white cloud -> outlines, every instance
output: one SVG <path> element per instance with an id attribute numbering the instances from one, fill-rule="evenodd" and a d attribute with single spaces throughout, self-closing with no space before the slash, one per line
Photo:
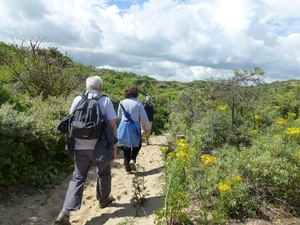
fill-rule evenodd
<path id="1" fill-rule="evenodd" d="M 142 75 L 147 75 L 160 80 L 166 80 L 189 81 L 214 77 L 220 77 L 232 73 L 232 69 L 252 69 L 254 65 L 259 66 L 265 71 L 266 81 L 293 79 L 298 79 L 300 68 L 299 56 L 300 34 L 300 1 L 288 0 L 284 1 L 274 0 L 233 0 L 229 1 L 217 0 L 187 0 L 183 1 L 167 0 L 134 1 L 86 0 L 29 0 L 25 2 L 21 0 L 0 2 L 1 11 L 0 18 L 0 41 L 11 43 L 12 39 L 17 40 L 43 39 L 43 46 L 57 47 L 63 53 L 67 52 L 73 59 L 88 65 L 136 73 Z"/>

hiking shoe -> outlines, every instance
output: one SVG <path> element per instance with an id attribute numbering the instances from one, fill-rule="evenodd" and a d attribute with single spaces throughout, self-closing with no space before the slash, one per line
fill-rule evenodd
<path id="1" fill-rule="evenodd" d="M 131 169 L 130 165 L 128 164 L 126 165 L 125 166 L 125 171 L 129 174 L 132 172 Z"/>
<path id="2" fill-rule="evenodd" d="M 53 225 L 71 225 L 70 221 L 69 220 L 70 216 L 63 212 L 60 212 L 60 213 L 55 221 Z"/>
<path id="3" fill-rule="evenodd" d="M 135 167 L 136 162 L 134 160 L 130 160 L 129 164 L 131 171 L 136 171 L 136 165 Z"/>
<path id="4" fill-rule="evenodd" d="M 106 201 L 99 201 L 100 205 L 100 208 L 106 208 L 108 205 L 109 204 L 113 202 L 114 200 L 115 202 L 115 200 L 112 195 L 111 196 L 110 195 Z"/>

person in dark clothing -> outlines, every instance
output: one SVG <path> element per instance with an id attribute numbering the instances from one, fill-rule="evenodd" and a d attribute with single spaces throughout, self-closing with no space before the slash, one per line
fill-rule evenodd
<path id="1" fill-rule="evenodd" d="M 152 125 L 154 120 L 154 115 L 156 112 L 152 103 L 151 102 L 151 97 L 149 94 L 147 97 L 146 95 L 146 100 L 143 104 L 145 110 L 150 123 L 150 127 L 146 127 L 143 123 L 142 126 L 142 134 L 146 133 L 146 144 L 149 145 L 149 140 L 151 132 Z"/>

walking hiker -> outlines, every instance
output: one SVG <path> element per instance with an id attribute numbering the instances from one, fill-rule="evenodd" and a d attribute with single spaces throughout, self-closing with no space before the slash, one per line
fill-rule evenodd
<path id="1" fill-rule="evenodd" d="M 99 139 L 81 139 L 75 138 L 74 157 L 74 166 L 73 177 L 69 184 L 62 209 L 54 223 L 54 225 L 70 225 L 70 211 L 76 210 L 80 209 L 83 195 L 84 185 L 91 165 L 95 164 L 95 160 L 93 156 L 95 146 L 98 140 Z M 115 161 L 116 157 L 117 145 L 114 144 L 111 150 L 112 154 L 110 163 L 101 166 L 96 166 L 97 174 L 96 196 L 99 203 L 99 208 L 104 208 L 109 204 L 113 202 L 114 198 L 110 195 L 111 191 L 111 163 Z M 103 115 L 111 125 L 114 131 L 114 135 L 117 136 L 117 126 L 115 120 L 117 119 L 117 115 L 115 111 L 111 99 L 105 96 L 103 96 L 97 100 Z M 102 79 L 98 76 L 93 76 L 86 79 L 86 87 L 87 91 L 85 93 L 88 99 L 98 96 L 102 91 Z M 70 109 L 70 115 L 74 112 L 78 103 L 84 98 L 81 96 L 77 96 L 74 100 Z"/>
<path id="2" fill-rule="evenodd" d="M 147 97 L 146 95 L 146 100 L 143 104 L 145 110 L 148 118 L 150 122 L 150 126 L 148 127 L 145 126 L 143 122 L 142 124 L 142 134 L 146 133 L 146 144 L 149 145 L 149 140 L 154 119 L 154 115 L 156 112 L 156 110 L 151 102 L 152 99 L 150 95 L 148 95 Z"/>
<path id="3" fill-rule="evenodd" d="M 120 102 L 118 109 L 118 116 L 121 120 L 118 129 L 118 141 L 119 139 L 118 145 L 122 148 L 124 155 L 124 163 L 125 169 L 127 173 L 131 173 L 132 171 L 136 170 L 135 166 L 137 157 L 142 145 L 141 142 L 141 136 L 140 119 L 144 123 L 147 128 L 151 125 L 149 121 L 146 113 L 144 109 L 143 104 L 136 99 L 138 96 L 138 89 L 134 86 L 128 86 L 125 91 L 125 99 Z"/>

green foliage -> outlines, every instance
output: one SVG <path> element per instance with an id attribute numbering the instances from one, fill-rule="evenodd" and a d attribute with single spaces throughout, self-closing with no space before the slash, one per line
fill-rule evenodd
<path id="1" fill-rule="evenodd" d="M 232 103 L 222 96 L 223 91 L 218 80 L 219 94 L 215 88 L 209 89 L 215 85 L 211 79 L 206 83 L 192 83 L 198 90 L 183 90 L 172 110 L 170 118 L 171 137 L 168 145 L 161 148 L 166 159 L 165 168 L 166 177 L 174 181 L 172 185 L 166 180 L 165 194 L 167 198 L 171 189 L 176 186 L 173 193 L 176 197 L 175 206 L 181 206 L 177 216 L 182 212 L 188 212 L 189 208 L 182 204 L 188 201 L 194 206 L 198 206 L 198 217 L 196 223 L 205 224 L 223 224 L 229 219 L 238 219 L 268 217 L 268 210 L 270 206 L 283 208 L 294 215 L 300 215 L 299 202 L 300 162 L 299 139 L 300 133 L 299 104 L 298 100 L 300 83 L 293 81 L 289 83 L 264 85 L 260 84 L 251 88 L 247 86 L 234 88 L 237 97 L 244 93 L 242 100 L 232 107 Z M 176 134 L 184 134 L 190 148 L 195 148 L 197 152 L 193 160 L 188 163 L 178 160 L 178 155 L 170 162 L 173 151 L 169 149 L 176 149 Z M 173 201 L 166 203 L 164 210 L 173 207 Z M 162 209 L 157 211 L 159 219 L 165 216 Z M 183 166 L 185 168 L 180 176 L 176 171 Z M 172 176 L 181 177 L 180 183 L 171 177 Z M 180 105 L 182 110 L 174 111 Z M 223 86 L 229 81 L 222 81 Z M 184 189 L 185 195 L 181 196 Z"/>
<path id="2" fill-rule="evenodd" d="M 137 171 L 132 179 L 133 194 L 134 206 L 137 210 L 136 213 L 146 205 L 147 200 L 146 196 L 148 195 L 148 192 L 145 185 L 145 180 L 143 174 L 145 172 L 145 168 L 140 166 L 141 165 L 136 164 L 136 169 Z"/>
<path id="3" fill-rule="evenodd" d="M 72 159 L 65 156 L 64 149 L 65 137 L 58 135 L 54 129 L 60 112 L 57 108 L 57 104 L 55 104 L 49 100 L 44 102 L 40 96 L 35 99 L 24 99 L 27 105 L 27 112 L 20 112 L 16 111 L 13 106 L 7 103 L 3 104 L 0 109 L 0 133 L 1 137 L 0 152 L 0 167 L 1 187 L 7 187 L 16 185 L 27 184 L 40 187 L 49 184 L 53 183 L 53 176 L 59 172 L 70 171 L 72 163 Z M 66 102 L 60 99 L 60 104 L 64 105 Z M 53 101 L 59 101 L 57 98 Z M 62 114 L 66 114 L 65 110 Z"/>
<path id="4" fill-rule="evenodd" d="M 14 109 L 18 110 L 19 111 L 24 111 L 26 108 L 23 101 L 17 97 L 15 97 L 5 88 L 0 86 L 0 106 L 5 103 L 7 102 L 12 105 L 14 105 Z"/>
<path id="5" fill-rule="evenodd" d="M 59 121 L 68 114 L 69 108 L 74 97 L 85 90 L 85 78 L 96 73 L 102 77 L 104 84 L 104 93 L 112 98 L 115 108 L 124 97 L 124 90 L 129 85 L 136 85 L 139 89 L 138 101 L 144 101 L 146 94 L 152 95 L 152 101 L 157 110 L 152 130 L 155 135 L 167 130 L 170 134 L 169 144 L 161 148 L 164 154 L 166 187 L 165 187 L 164 208 L 156 211 L 159 224 L 192 224 L 190 217 L 191 205 L 198 207 L 198 218 L 193 222 L 203 224 L 224 224 L 227 219 L 232 218 L 241 219 L 264 216 L 269 204 L 282 206 L 295 215 L 299 215 L 299 198 L 300 166 L 299 137 L 300 133 L 299 104 L 300 85 L 298 81 L 284 82 L 277 82 L 267 85 L 260 81 L 264 73 L 258 66 L 251 70 L 233 70 L 233 77 L 226 79 L 186 82 L 160 82 L 146 76 L 139 76 L 132 73 L 122 72 L 83 66 L 74 62 L 67 56 L 61 54 L 55 48 L 41 49 L 39 41 L 28 43 L 23 42 L 21 46 L 0 43 L 0 136 L 0 192 L 6 188 L 16 185 L 27 185 L 41 187 L 57 183 L 56 176 L 61 172 L 72 170 L 72 158 L 67 156 L 64 151 L 65 137 L 54 130 Z M 135 198 L 137 205 L 143 205 L 145 200 L 145 189 L 142 177 L 136 177 Z M 186 138 L 185 142 L 176 140 L 177 134 L 184 134 Z"/>
<path id="6" fill-rule="evenodd" d="M 165 207 L 161 210 L 156 211 L 157 218 L 157 222 L 164 224 L 190 224 L 190 221 L 185 211 L 185 210 L 189 205 L 190 201 L 189 199 L 190 195 L 187 191 L 189 187 L 187 176 L 190 172 L 191 167 L 190 166 L 196 153 L 195 149 L 189 147 L 184 139 L 179 139 L 181 140 L 176 141 L 174 146 L 171 148 L 165 146 L 161 147 L 161 151 L 162 151 L 165 157 L 165 171 L 164 171 L 166 175 L 165 180 L 165 191 L 164 189 L 165 196 L 163 199 Z"/>
<path id="7" fill-rule="evenodd" d="M 260 93 L 252 87 L 246 85 L 258 85 L 262 83 L 260 77 L 264 72 L 256 66 L 253 71 L 242 70 L 242 72 L 238 70 L 234 70 L 234 75 L 232 78 L 215 80 L 210 79 L 204 82 L 192 82 L 193 88 L 182 89 L 177 101 L 172 107 L 172 112 L 170 115 L 170 121 L 176 121 L 176 123 L 172 123 L 171 131 L 173 136 L 178 133 L 193 134 L 198 130 L 202 130 L 201 138 L 197 141 L 205 145 L 204 149 L 208 151 L 226 143 L 236 146 L 243 145 L 250 145 L 250 139 L 247 133 L 243 132 L 245 127 L 250 126 L 244 118 L 248 116 L 246 111 L 251 110 L 255 107 L 254 103 L 257 99 Z"/>
<path id="8" fill-rule="evenodd" d="M 129 85 L 136 85 L 139 89 L 139 95 L 138 100 L 144 101 L 147 94 L 151 95 L 155 106 L 158 110 L 152 129 L 153 134 L 160 134 L 167 127 L 169 112 L 169 103 L 175 99 L 177 94 L 177 86 L 182 84 L 175 82 L 159 82 L 152 78 L 145 76 L 139 76 L 135 74 L 104 69 L 98 69 L 73 62 L 69 57 L 58 52 L 56 48 L 43 49 L 39 40 L 35 41 L 31 40 L 28 44 L 24 40 L 21 45 L 0 43 L 0 84 L 0 133 L 2 137 L 0 142 L 0 183 L 1 187 L 0 192 L 5 188 L 21 184 L 37 187 L 41 187 L 54 184 L 57 180 L 53 178 L 60 172 L 73 170 L 72 158 L 67 156 L 64 151 L 65 137 L 54 129 L 61 119 L 67 115 L 74 97 L 85 91 L 85 81 L 88 76 L 95 75 L 100 75 L 104 84 L 104 93 L 112 99 L 116 110 L 120 100 L 124 99 L 124 90 Z"/>
<path id="9" fill-rule="evenodd" d="M 5 71 L 9 71 L 11 78 L 15 83 L 13 88 L 22 94 L 27 94 L 34 97 L 42 95 L 45 100 L 49 96 L 56 96 L 68 94 L 72 90 L 81 83 L 81 80 L 86 77 L 85 72 L 88 70 L 80 64 L 76 64 L 67 56 L 62 55 L 58 50 L 54 48 L 44 49 L 40 47 L 41 43 L 39 40 L 35 41 L 31 40 L 28 44 L 24 40 L 20 46 L 15 43 L 11 45 L 1 46 L 2 54 L 1 58 L 4 64 Z"/>

